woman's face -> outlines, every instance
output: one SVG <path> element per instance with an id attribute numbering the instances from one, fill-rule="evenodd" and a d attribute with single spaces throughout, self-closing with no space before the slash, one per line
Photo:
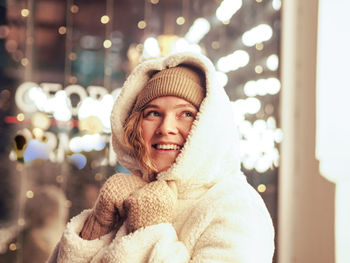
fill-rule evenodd
<path id="1" fill-rule="evenodd" d="M 167 96 L 154 99 L 145 106 L 141 122 L 142 132 L 142 137 L 151 160 L 158 172 L 168 169 L 174 162 L 185 142 L 197 113 L 196 107 L 186 100 L 172 96 Z"/>

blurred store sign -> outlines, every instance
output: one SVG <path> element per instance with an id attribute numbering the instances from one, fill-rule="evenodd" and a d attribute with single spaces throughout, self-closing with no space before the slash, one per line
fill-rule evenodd
<path id="1" fill-rule="evenodd" d="M 16 92 L 15 99 L 17 105 L 19 109 L 26 113 L 33 114 L 37 112 L 41 112 L 49 114 L 56 120 L 66 122 L 76 116 L 79 120 L 83 122 L 79 127 L 83 128 L 90 127 L 95 128 L 88 131 L 95 130 L 97 132 L 102 131 L 106 133 L 110 133 L 110 123 L 109 118 L 114 102 L 120 91 L 120 89 L 116 89 L 110 93 L 104 87 L 98 86 L 90 86 L 86 89 L 79 85 L 70 85 L 63 89 L 62 85 L 57 83 L 43 83 L 39 85 L 33 82 L 25 82 L 19 86 Z"/>
<path id="2" fill-rule="evenodd" d="M 62 85 L 57 83 L 43 83 L 39 85 L 33 82 L 25 82 L 18 87 L 15 96 L 15 101 L 18 107 L 22 112 L 15 117 L 7 116 L 5 120 L 8 123 L 12 123 L 30 125 L 32 130 L 25 128 L 18 131 L 14 139 L 13 146 L 10 156 L 11 160 L 23 162 L 29 162 L 39 159 L 60 163 L 64 161 L 66 157 L 80 169 L 85 166 L 86 163 L 82 157 L 84 152 L 96 151 L 100 151 L 110 146 L 110 122 L 109 120 L 115 98 L 120 94 L 120 89 L 116 89 L 110 93 L 103 87 L 97 86 L 90 86 L 86 89 L 79 85 L 69 85 L 63 89 Z M 114 156 L 110 154 L 108 159 L 104 165 L 115 165 L 116 161 Z M 73 136 L 69 136 L 70 132 L 74 128 L 79 128 L 79 133 L 75 132 Z M 49 129 L 55 127 L 58 129 Z"/>

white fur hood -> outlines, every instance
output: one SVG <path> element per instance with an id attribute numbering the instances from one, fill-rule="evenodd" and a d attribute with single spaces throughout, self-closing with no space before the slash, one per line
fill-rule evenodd
<path id="1" fill-rule="evenodd" d="M 144 87 L 152 72 L 179 65 L 180 64 L 187 64 L 195 66 L 203 70 L 206 76 L 206 95 L 201 105 L 186 142 L 175 163 L 167 170 L 158 174 L 157 180 L 174 180 L 177 184 L 179 193 L 203 186 L 209 187 L 225 177 L 230 176 L 242 177 L 240 170 L 238 135 L 234 120 L 233 110 L 230 101 L 223 88 L 216 81 L 216 72 L 214 67 L 210 61 L 205 57 L 201 55 L 189 53 L 179 53 L 164 58 L 148 61 L 141 64 L 132 72 L 124 84 L 122 91 L 115 103 L 111 116 L 112 138 L 113 147 L 117 155 L 118 161 L 127 169 L 133 173 L 143 176 L 143 172 L 138 163 L 128 152 L 123 142 L 123 124 L 140 90 Z"/>

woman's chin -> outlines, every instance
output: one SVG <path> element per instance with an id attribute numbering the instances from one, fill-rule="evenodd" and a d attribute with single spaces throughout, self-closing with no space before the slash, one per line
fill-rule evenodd
<path id="1" fill-rule="evenodd" d="M 169 163 L 167 164 L 160 164 L 156 165 L 157 174 L 158 173 L 163 172 L 169 169 L 173 163 L 173 161 L 170 165 Z"/>
<path id="2" fill-rule="evenodd" d="M 178 154 L 177 152 L 175 153 L 167 153 L 165 157 L 164 153 L 162 156 L 156 156 L 156 158 L 153 158 L 152 161 L 156 169 L 157 173 L 163 172 L 170 168 L 172 166 L 175 161 Z"/>

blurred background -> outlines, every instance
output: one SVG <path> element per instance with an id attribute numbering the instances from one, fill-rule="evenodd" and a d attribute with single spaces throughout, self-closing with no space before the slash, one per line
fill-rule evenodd
<path id="1" fill-rule="evenodd" d="M 57 242 L 68 219 L 93 205 L 100 187 L 109 176 L 125 169 L 118 164 L 111 148 L 109 118 L 113 103 L 130 71 L 142 60 L 181 51 L 191 51 L 205 54 L 214 62 L 220 83 L 224 87 L 232 102 L 241 136 L 241 152 L 242 168 L 250 183 L 262 196 L 272 217 L 276 230 L 276 253 L 273 262 L 334 262 L 334 185 L 320 176 L 315 155 L 315 125 L 317 19 L 318 1 L 248 0 L 0 0 L 0 258 L 0 262 L 45 262 Z M 314 217 L 320 218 L 320 213 L 326 213 L 322 220 L 317 220 L 317 228 L 313 230 L 307 222 L 315 222 Z M 319 229 L 323 229 L 321 238 L 317 234 Z M 316 176 L 317 180 L 310 179 L 307 175 Z M 284 170 L 286 179 L 281 180 Z M 315 246 L 305 248 L 308 243 Z"/>

